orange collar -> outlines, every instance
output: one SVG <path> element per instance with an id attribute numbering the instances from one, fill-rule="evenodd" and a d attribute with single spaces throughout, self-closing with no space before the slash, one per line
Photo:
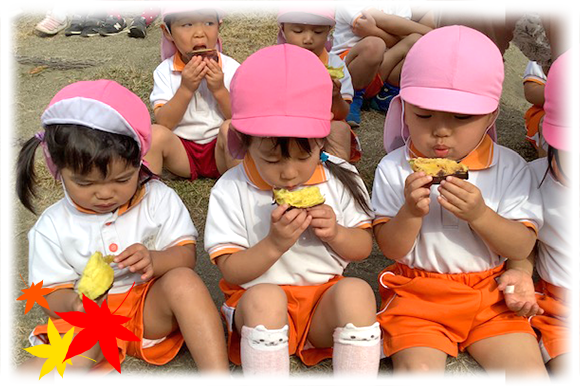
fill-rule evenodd
<path id="1" fill-rule="evenodd" d="M 180 72 L 182 72 L 186 64 L 187 63 L 184 63 L 179 52 L 176 52 L 174 56 L 173 65 L 173 71 Z M 218 50 L 218 63 L 220 67 L 221 69 L 222 67 L 222 57 L 220 52 Z"/>
<path id="2" fill-rule="evenodd" d="M 486 135 L 477 148 L 467 155 L 464 159 L 459 160 L 471 170 L 483 170 L 489 168 L 492 164 L 495 144 L 489 135 Z M 409 158 L 424 157 L 411 142 L 409 146 Z"/>
<path id="3" fill-rule="evenodd" d="M 138 204 L 144 198 L 146 191 L 146 186 L 142 185 L 135 193 L 133 197 L 126 203 L 121 206 L 117 209 L 117 217 L 125 213 L 130 209 Z M 69 198 L 70 201 L 76 209 L 80 212 L 87 214 L 98 214 L 96 215 L 102 214 L 88 209 L 82 208 L 71 199 Z"/>
<path id="4" fill-rule="evenodd" d="M 261 190 L 271 190 L 274 188 L 263 180 L 263 179 L 259 173 L 252 158 L 248 153 L 244 158 L 243 163 L 244 170 L 248 179 L 250 183 L 256 187 Z M 322 163 L 319 163 L 316 168 L 313 174 L 307 182 L 302 185 L 314 185 L 322 183 L 328 181 L 327 176 Z"/>
<path id="5" fill-rule="evenodd" d="M 323 49 L 323 51 L 319 57 L 319 58 L 324 65 L 328 65 L 329 63 L 329 55 L 326 49 Z"/>

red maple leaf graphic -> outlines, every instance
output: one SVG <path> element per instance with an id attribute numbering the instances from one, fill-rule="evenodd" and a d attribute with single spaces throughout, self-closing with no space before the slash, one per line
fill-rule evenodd
<path id="1" fill-rule="evenodd" d="M 118 352 L 117 339 L 128 341 L 139 341 L 140 339 L 129 330 L 121 325 L 131 318 L 111 313 L 105 300 L 101 306 L 83 295 L 83 303 L 86 313 L 76 311 L 72 312 L 55 313 L 72 325 L 84 329 L 74 337 L 65 357 L 65 361 L 70 358 L 83 353 L 91 348 L 98 342 L 103 354 L 109 363 L 121 374 Z"/>
<path id="2" fill-rule="evenodd" d="M 50 288 L 42 288 L 43 280 L 37 284 L 32 283 L 32 284 L 29 288 L 20 290 L 25 293 L 16 299 L 18 301 L 23 300 L 27 300 L 24 314 L 27 314 L 33 306 L 35 302 L 46 309 L 50 309 L 48 303 L 44 297 L 44 295 L 48 294 L 54 290 Z"/>

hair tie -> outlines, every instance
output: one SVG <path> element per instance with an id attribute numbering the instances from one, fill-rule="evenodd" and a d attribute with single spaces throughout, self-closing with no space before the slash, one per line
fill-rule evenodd
<path id="1" fill-rule="evenodd" d="M 329 155 L 326 152 L 322 151 L 321 150 L 320 157 L 321 162 L 325 162 L 329 159 Z"/>
<path id="2" fill-rule="evenodd" d="M 44 142 L 45 133 L 43 130 L 42 132 L 38 132 L 33 136 L 39 140 L 39 141 Z"/>

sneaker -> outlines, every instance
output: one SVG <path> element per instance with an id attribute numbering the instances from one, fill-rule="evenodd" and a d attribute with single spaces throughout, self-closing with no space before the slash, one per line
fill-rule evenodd
<path id="1" fill-rule="evenodd" d="M 52 14 L 48 13 L 45 18 L 41 21 L 35 26 L 35 30 L 40 33 L 44 35 L 51 35 L 49 36 L 55 35 L 62 30 L 67 26 L 67 19 L 61 20 L 56 19 Z"/>
<path id="2" fill-rule="evenodd" d="M 102 36 L 110 36 L 115 35 L 121 32 L 127 28 L 127 24 L 124 18 L 115 16 L 108 16 L 105 21 L 101 26 L 98 33 Z"/>
<path id="3" fill-rule="evenodd" d="M 385 112 L 389 109 L 390 103 L 393 98 L 399 94 L 401 88 L 388 84 L 386 81 L 378 94 L 370 100 L 370 108 L 380 111 Z"/>
<path id="4" fill-rule="evenodd" d="M 18 19 L 25 12 L 19 7 L 8 7 L 1 3 L 0 4 L 0 25 L 8 24 L 9 23 L 14 20 Z"/>
<path id="5" fill-rule="evenodd" d="M 133 19 L 129 27 L 128 34 L 130 37 L 139 38 L 145 38 L 147 34 L 146 29 L 147 31 L 147 27 L 146 20 L 144 17 L 140 16 L 141 17 L 135 18 Z"/>
<path id="6" fill-rule="evenodd" d="M 67 36 L 80 35 L 84 27 L 84 17 L 78 15 L 74 15 L 76 16 L 73 16 L 69 26 L 66 28 L 64 32 L 66 37 Z"/>
<path id="7" fill-rule="evenodd" d="M 346 118 L 347 123 L 352 127 L 359 127 L 361 120 L 360 115 L 361 109 L 363 102 L 363 96 L 366 90 L 361 90 L 355 91 L 352 103 L 350 105 L 350 109 L 349 113 Z"/>
<path id="8" fill-rule="evenodd" d="M 95 36 L 99 34 L 99 30 L 105 20 L 93 17 L 87 17 L 84 23 L 82 31 L 80 35 L 83 37 L 90 37 Z"/>

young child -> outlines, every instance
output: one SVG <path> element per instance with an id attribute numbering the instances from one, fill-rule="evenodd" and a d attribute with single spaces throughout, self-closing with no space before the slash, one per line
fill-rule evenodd
<path id="1" fill-rule="evenodd" d="M 525 69 L 523 81 L 524 91 L 524 95 L 527 101 L 532 104 L 525 113 L 524 117 L 526 129 L 526 140 L 531 143 L 538 152 L 538 156 L 542 157 L 546 156 L 547 146 L 545 140 L 542 136 L 541 123 L 545 113 L 543 106 L 545 100 L 544 95 L 546 76 L 543 69 L 534 61 L 529 61 Z"/>
<path id="2" fill-rule="evenodd" d="M 18 160 L 17 187 L 18 196 L 25 207 L 33 211 L 31 199 L 35 188 L 34 155 L 38 145 L 42 146 L 48 167 L 54 177 L 62 181 L 65 197 L 45 210 L 29 233 L 29 283 L 43 282 L 43 286 L 54 289 L 46 298 L 51 310 L 47 312 L 62 335 L 73 327 L 58 317 L 54 312 L 85 311 L 75 286 L 91 255 L 97 251 L 114 257 L 114 282 L 105 299 L 112 311 L 122 304 L 116 314 L 131 318 L 124 326 L 141 338 L 138 342 L 117 340 L 121 363 L 127 354 L 157 365 L 168 363 L 178 352 L 185 341 L 200 371 L 228 372 L 225 338 L 219 315 L 210 295 L 203 282 L 193 269 L 196 259 L 195 247 L 197 232 L 185 207 L 175 192 L 156 179 L 151 179 L 151 172 L 142 166 L 142 159 L 149 149 L 151 138 L 149 111 L 139 97 L 117 83 L 109 80 L 75 82 L 59 91 L 51 101 L 41 118 L 45 131 L 28 140 L 21 149 Z M 97 345 L 84 354 L 98 363 L 78 357 L 74 359 L 75 368 L 90 367 L 112 370 Z M 33 345 L 46 343 L 47 324 L 33 330 L 30 339 Z M 34 358 L 26 366 L 41 365 L 44 359 Z"/>
<path id="3" fill-rule="evenodd" d="M 548 157 L 531 162 L 532 173 L 536 176 L 542 198 L 544 223 L 538 235 L 537 269 L 541 279 L 537 286 L 539 306 L 545 311 L 544 315 L 534 316 L 531 320 L 532 326 L 540 332 L 540 348 L 549 368 L 562 386 L 577 386 L 580 376 L 580 247 L 578 235 L 580 231 L 580 121 L 577 108 L 580 104 L 580 94 L 578 87 L 580 80 L 580 45 L 576 45 L 560 56 L 550 68 L 546 85 L 546 102 L 544 106 L 546 112 L 543 128 L 544 137 L 549 146 Z"/>
<path id="4" fill-rule="evenodd" d="M 361 156 L 361 148 L 357 137 L 345 120 L 350 108 L 354 92 L 352 86 L 351 78 L 346 65 L 339 56 L 328 52 L 326 47 L 331 45 L 331 31 L 335 24 L 334 15 L 334 9 L 330 8 L 305 10 L 301 7 L 285 7 L 279 11 L 277 19 L 280 28 L 278 38 L 278 43 L 290 43 L 309 50 L 319 57 L 324 65 L 342 70 L 344 75 L 342 78 L 332 78 L 333 84 L 332 107 L 333 119 L 331 123 L 331 131 L 326 143 L 326 152 L 337 157 L 353 162 L 360 160 Z"/>
<path id="5" fill-rule="evenodd" d="M 399 80 L 402 63 L 409 49 L 417 40 L 421 36 L 432 29 L 418 22 L 411 20 L 411 9 L 406 5 L 384 3 L 379 7 L 372 7 L 357 5 L 344 5 L 337 8 L 333 47 L 331 52 L 338 55 L 345 60 L 352 77 L 352 81 L 355 92 L 349 115 L 346 119 L 351 126 L 356 127 L 360 126 L 360 110 L 364 99 L 371 99 L 370 107 L 382 111 L 387 111 L 390 101 L 399 91 Z"/>
<path id="6" fill-rule="evenodd" d="M 150 170 L 159 175 L 164 167 L 175 175 L 194 180 L 199 177 L 217 178 L 230 167 L 237 163 L 227 152 L 227 132 L 231 115 L 229 87 L 233 75 L 239 65 L 235 60 L 217 51 L 217 61 L 211 58 L 196 55 L 190 58 L 192 51 L 202 49 L 219 49 L 219 28 L 222 20 L 217 10 L 197 5 L 188 5 L 168 8 L 163 12 L 162 62 L 154 71 L 154 87 L 150 97 L 157 124 L 152 126 L 152 147 L 146 158 Z"/>
<path id="7" fill-rule="evenodd" d="M 342 273 L 349 262 L 363 260 L 370 254 L 372 245 L 370 226 L 372 215 L 366 190 L 354 167 L 344 160 L 323 153 L 324 139 L 330 133 L 332 83 L 327 71 L 318 58 L 302 48 L 288 44 L 281 44 L 259 50 L 244 61 L 232 81 L 232 126 L 229 143 L 233 155 L 243 158 L 243 163 L 230 170 L 217 181 L 211 192 L 205 234 L 205 248 L 223 275 L 220 285 L 226 300 L 222 308 L 229 330 L 229 355 L 231 362 L 241 364 L 245 375 L 266 374 L 289 375 L 289 354 L 295 354 L 307 365 L 314 365 L 323 359 L 333 357 L 334 372 L 377 376 L 380 352 L 380 331 L 376 318 L 375 298 L 371 287 L 362 279 L 342 277 Z M 306 209 L 273 205 L 273 188 L 292 189 L 316 185 L 325 199 L 325 203 Z"/>
<path id="8" fill-rule="evenodd" d="M 378 316 L 384 336 L 384 353 L 392 358 L 395 372 L 416 371 L 444 371 L 447 355 L 457 356 L 458 349 L 465 350 L 488 371 L 503 370 L 509 373 L 546 375 L 534 334 L 527 320 L 509 311 L 494 279 L 503 272 L 505 259 L 521 260 L 529 256 L 542 220 L 538 194 L 533 187 L 533 178 L 524 160 L 514 152 L 495 143 L 488 134 L 497 116 L 503 81 L 503 60 L 497 48 L 485 35 L 467 27 L 451 26 L 433 30 L 420 39 L 408 53 L 402 71 L 400 96 L 393 99 L 385 123 L 385 147 L 388 153 L 377 167 L 371 201 L 375 210 L 374 232 L 381 252 L 396 263 L 382 271 L 378 282 L 382 303 Z M 444 158 L 460 161 L 469 167 L 469 180 L 447 177 L 438 185 L 430 186 L 433 178 L 422 172 L 413 172 L 408 161 L 415 157 Z M 395 148 L 402 139 L 405 146 Z"/>

